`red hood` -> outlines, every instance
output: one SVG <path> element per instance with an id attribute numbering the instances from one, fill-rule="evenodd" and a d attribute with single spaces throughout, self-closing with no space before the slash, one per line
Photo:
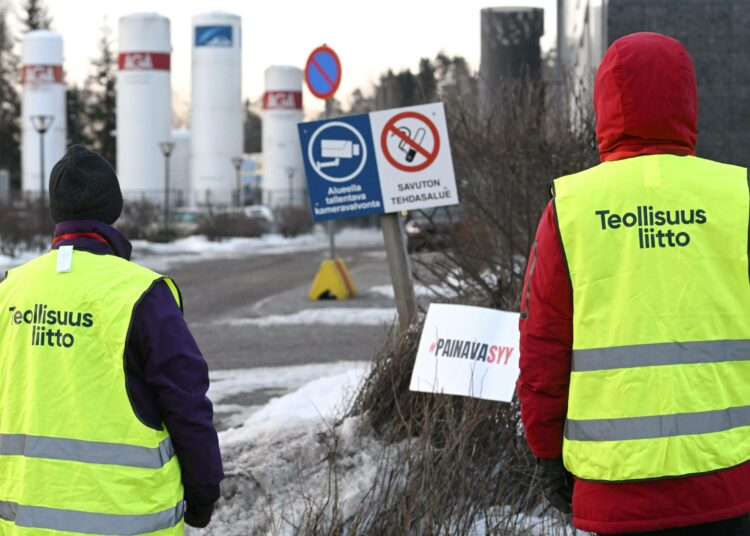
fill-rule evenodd
<path id="1" fill-rule="evenodd" d="M 615 160 L 645 154 L 661 154 L 694 155 L 697 138 L 697 85 L 692 61 L 685 47 L 677 40 L 655 33 L 636 33 L 618 39 L 608 49 L 595 75 L 594 98 L 597 127 L 596 131 L 601 161 Z"/>

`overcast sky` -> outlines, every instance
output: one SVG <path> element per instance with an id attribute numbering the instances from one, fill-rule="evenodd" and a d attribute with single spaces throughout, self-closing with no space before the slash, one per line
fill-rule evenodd
<path id="1" fill-rule="evenodd" d="M 100 28 L 105 20 L 111 26 L 113 43 L 116 50 L 117 22 L 120 16 L 143 11 L 154 11 L 171 18 L 172 60 L 172 85 L 178 101 L 187 102 L 190 96 L 191 19 L 193 15 L 214 10 L 228 11 L 241 15 L 243 28 L 243 96 L 258 99 L 263 93 L 263 76 L 265 68 L 273 64 L 288 64 L 302 67 L 310 51 L 324 42 L 336 49 L 342 60 L 343 78 L 338 97 L 347 103 L 349 94 L 357 87 L 367 91 L 382 72 L 388 69 L 416 68 L 421 57 L 434 57 L 439 51 L 466 57 L 474 69 L 478 68 L 480 55 L 480 9 L 484 7 L 521 5 L 545 7 L 545 36 L 541 42 L 544 50 L 553 46 L 555 31 L 555 0 L 451 0 L 375 0 L 368 2 L 348 0 L 117 0 L 45 0 L 53 19 L 53 30 L 60 32 L 64 40 L 66 77 L 80 83 L 87 75 L 91 58 L 96 57 Z M 308 113 L 323 108 L 311 94 L 305 93 L 305 106 Z M 18 13 L 22 0 L 10 0 Z"/>

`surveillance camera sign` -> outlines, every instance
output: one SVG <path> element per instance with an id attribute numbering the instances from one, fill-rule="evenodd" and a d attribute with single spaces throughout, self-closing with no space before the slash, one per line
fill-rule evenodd
<path id="1" fill-rule="evenodd" d="M 383 213 L 383 203 L 376 165 L 372 136 L 367 115 L 356 115 L 329 121 L 320 121 L 300 124 L 299 129 L 303 150 L 313 217 L 317 221 Z"/>
<path id="2" fill-rule="evenodd" d="M 431 104 L 300 124 L 299 129 L 314 220 L 323 220 L 453 205 L 459 203 L 443 104 Z"/>

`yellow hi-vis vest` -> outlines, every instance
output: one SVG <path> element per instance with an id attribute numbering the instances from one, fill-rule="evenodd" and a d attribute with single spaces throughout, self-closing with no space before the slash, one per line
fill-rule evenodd
<path id="1" fill-rule="evenodd" d="M 748 266 L 748 234 L 750 202 L 746 169 L 692 157 L 654 155 L 609 162 L 554 181 L 555 207 L 573 292 L 573 358 L 563 452 L 565 466 L 579 478 L 602 481 L 620 481 L 661 478 L 704 473 L 736 466 L 750 459 L 750 277 Z"/>
<path id="2" fill-rule="evenodd" d="M 151 271 L 114 256 L 73 251 L 71 272 L 57 272 L 58 251 L 52 251 L 25 265 L 10 271 L 6 280 L 0 284 L 0 536 L 37 536 L 59 534 L 176 535 L 184 533 L 184 506 L 180 467 L 166 428 L 154 429 L 143 423 L 134 412 L 125 387 L 124 352 L 135 305 L 157 281 L 166 280 L 179 304 L 179 293 L 172 282 Z"/>

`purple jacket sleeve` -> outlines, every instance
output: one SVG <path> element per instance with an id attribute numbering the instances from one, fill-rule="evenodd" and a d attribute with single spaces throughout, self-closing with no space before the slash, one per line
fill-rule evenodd
<path id="1" fill-rule="evenodd" d="M 169 432 L 181 466 L 186 501 L 195 504 L 215 503 L 219 496 L 219 484 L 224 475 L 216 430 L 213 424 L 213 407 L 206 395 L 209 384 L 207 364 L 190 332 L 179 308 L 166 284 L 160 281 L 144 296 L 135 309 L 125 355 L 127 388 L 133 409 L 140 420 L 150 427 L 160 428 L 163 421 Z"/>

